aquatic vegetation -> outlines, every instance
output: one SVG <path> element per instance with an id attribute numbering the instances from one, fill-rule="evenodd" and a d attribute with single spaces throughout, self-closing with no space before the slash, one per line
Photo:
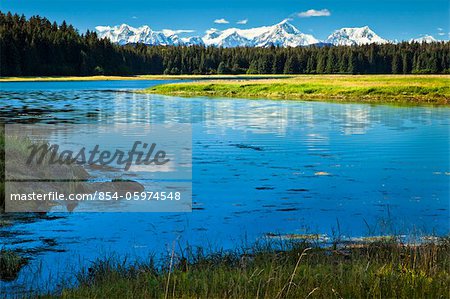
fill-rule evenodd
<path id="1" fill-rule="evenodd" d="M 23 266 L 27 264 L 27 260 L 14 251 L 5 249 L 0 249 L 0 280 L 11 281 L 16 279 L 20 270 L 21 270 Z"/>
<path id="2" fill-rule="evenodd" d="M 0 218 L 0 228 L 4 227 L 8 227 L 12 225 L 13 224 L 12 221 L 8 220 L 4 220 Z"/>

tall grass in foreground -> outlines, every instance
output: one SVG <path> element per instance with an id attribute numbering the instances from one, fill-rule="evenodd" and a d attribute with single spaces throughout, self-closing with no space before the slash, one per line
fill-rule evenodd
<path id="1" fill-rule="evenodd" d="M 282 249 L 270 246 L 256 247 L 248 251 L 219 252 L 207 254 L 200 249 L 186 251 L 181 255 L 173 253 L 167 257 L 162 267 L 156 265 L 153 259 L 146 263 L 128 264 L 124 261 L 109 259 L 95 262 L 78 276 L 78 287 L 62 289 L 61 298 L 450 298 L 450 239 L 446 238 L 436 242 L 418 245 L 404 245 L 391 241 L 379 242 L 363 245 L 342 247 L 336 250 L 316 246 L 307 242 L 293 243 L 287 248 Z"/>

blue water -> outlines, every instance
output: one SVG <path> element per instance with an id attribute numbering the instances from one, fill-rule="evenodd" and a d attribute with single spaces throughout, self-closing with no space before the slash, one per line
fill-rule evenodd
<path id="1" fill-rule="evenodd" d="M 68 275 L 96 258 L 113 254 L 143 259 L 153 252 L 160 253 L 170 252 L 174 244 L 201 246 L 211 249 L 236 247 L 246 243 L 250 244 L 269 233 L 284 234 L 298 234 L 319 233 L 327 236 L 354 237 L 391 234 L 404 235 L 423 234 L 444 235 L 449 234 L 450 164 L 450 109 L 446 107 L 401 107 L 359 104 L 337 104 L 321 102 L 193 98 L 183 98 L 129 93 L 122 90 L 149 87 L 162 81 L 109 81 L 105 82 L 40 82 L 0 84 L 0 121 L 35 123 L 91 123 L 110 124 L 135 123 L 192 123 L 193 165 L 193 213 L 87 213 L 61 214 L 62 218 L 25 221 L 1 230 L 14 233 L 2 238 L 5 247 L 27 249 L 32 259 L 13 286 L 54 286 L 51 274 Z"/>

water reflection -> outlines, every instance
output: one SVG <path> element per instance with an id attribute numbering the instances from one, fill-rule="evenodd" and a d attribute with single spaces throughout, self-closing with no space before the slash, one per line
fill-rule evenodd
<path id="1" fill-rule="evenodd" d="M 86 123 L 97 122 L 115 123 L 144 122 L 164 123 L 168 122 L 197 123 L 202 122 L 212 133 L 229 128 L 258 133 L 271 133 L 286 137 L 288 127 L 295 125 L 310 128 L 320 125 L 338 126 L 345 135 L 364 134 L 373 126 L 379 124 L 395 129 L 410 129 L 415 125 L 430 125 L 437 118 L 443 121 L 448 115 L 448 108 L 398 108 L 352 104 L 330 104 L 301 102 L 248 100 L 222 100 L 206 101 L 202 98 L 192 99 L 177 98 L 154 95 L 146 95 L 129 92 L 85 91 L 11 91 L 5 90 L 0 93 L 2 112 L 0 116 L 3 122 L 24 122 L 28 121 L 49 123 L 60 122 Z"/>

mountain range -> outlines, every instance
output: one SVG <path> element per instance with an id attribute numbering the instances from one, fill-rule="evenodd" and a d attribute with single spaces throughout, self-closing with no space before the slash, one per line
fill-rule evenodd
<path id="1" fill-rule="evenodd" d="M 200 45 L 224 47 L 226 48 L 242 46 L 255 47 L 267 47 L 271 46 L 290 47 L 316 45 L 344 45 L 349 46 L 375 43 L 379 44 L 390 43 L 395 43 L 395 41 L 390 41 L 382 38 L 367 26 L 352 28 L 343 28 L 335 31 L 325 40 L 320 41 L 313 36 L 302 32 L 286 20 L 271 26 L 265 26 L 248 29 L 231 28 L 223 30 L 218 30 L 213 28 L 207 31 L 203 37 L 195 36 L 180 38 L 176 31 L 170 30 L 154 31 L 148 26 L 144 26 L 137 28 L 124 24 L 112 27 L 108 26 L 98 26 L 95 28 L 97 33 L 100 38 L 108 38 L 113 42 L 122 45 L 136 43 L 142 43 L 150 45 Z M 431 36 L 425 36 L 409 41 L 412 42 L 427 43 L 437 41 Z"/>

